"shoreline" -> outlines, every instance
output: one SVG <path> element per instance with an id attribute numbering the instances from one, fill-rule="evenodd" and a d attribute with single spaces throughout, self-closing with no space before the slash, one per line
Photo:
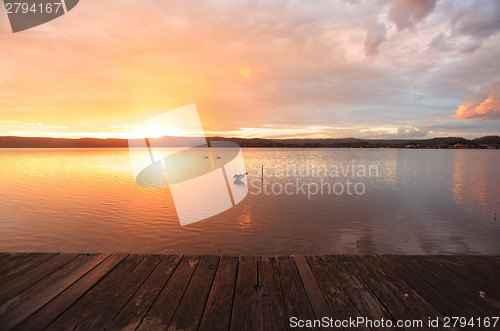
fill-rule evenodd
<path id="1" fill-rule="evenodd" d="M 500 136 L 486 136 L 473 139 L 468 139 L 461 137 L 445 137 L 426 139 L 371 139 L 349 138 L 328 138 L 314 139 L 310 138 L 298 139 L 239 138 L 209 137 L 205 138 L 208 142 L 215 141 L 227 141 L 235 143 L 244 148 L 257 148 L 261 147 L 276 148 L 399 148 L 422 149 L 500 149 Z M 32 137 L 0 136 L 0 148 L 106 148 L 119 147 L 128 148 L 128 139 L 114 138 L 62 138 Z M 166 136 L 159 138 L 150 138 L 151 141 L 157 140 L 157 145 L 160 146 L 166 142 L 172 147 L 176 145 L 183 146 L 193 146 L 193 138 L 197 143 L 200 138 L 192 137 L 170 137 Z"/>

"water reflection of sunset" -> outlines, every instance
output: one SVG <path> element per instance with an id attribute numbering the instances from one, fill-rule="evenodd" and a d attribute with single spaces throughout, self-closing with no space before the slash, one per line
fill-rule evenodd
<path id="1" fill-rule="evenodd" d="M 238 219 L 238 223 L 240 227 L 240 229 L 247 229 L 251 228 L 252 223 L 252 219 L 250 209 L 251 208 L 247 207 L 241 212 L 241 214 Z"/>
<path id="2" fill-rule="evenodd" d="M 459 204 L 465 205 L 473 201 L 478 204 L 485 206 L 500 202 L 500 191 L 498 185 L 498 181 L 496 181 L 490 176 L 491 172 L 485 170 L 488 166 L 488 162 L 483 151 L 470 151 L 456 150 L 454 154 L 453 181 L 453 199 Z M 471 157 L 470 153 L 475 153 L 474 157 Z"/>
<path id="3" fill-rule="evenodd" d="M 381 157 L 380 150 L 342 149 L 312 149 L 308 150 L 255 148 L 242 150 L 248 164 L 249 178 L 257 178 L 260 186 L 260 172 L 250 164 L 272 164 L 276 167 L 285 167 L 291 159 L 304 166 L 309 159 L 317 164 L 351 164 L 354 159 L 380 165 L 381 177 L 365 182 L 368 191 L 362 196 L 336 195 L 319 195 L 308 198 L 304 195 L 276 195 L 256 194 L 256 187 L 250 187 L 248 196 L 237 206 L 200 222 L 181 228 L 169 188 L 147 189 L 136 184 L 131 169 L 128 149 L 4 149 L 0 151 L 0 193 L 0 232 L 3 236 L 0 247 L 3 251 L 112 252 L 160 253 L 168 249 L 180 254 L 216 254 L 220 248 L 225 254 L 337 254 L 382 253 L 399 254 L 498 253 L 499 224 L 492 216 L 500 211 L 499 173 L 496 167 L 500 162 L 500 152 L 489 150 L 438 151 L 389 151 Z M 270 185 L 286 179 L 270 177 L 265 179 Z M 194 159 L 186 163 L 206 159 L 193 153 Z M 206 192 L 207 187 L 197 187 Z M 318 180 L 311 177 L 303 180 Z M 355 247 L 358 240 L 361 248 Z"/>

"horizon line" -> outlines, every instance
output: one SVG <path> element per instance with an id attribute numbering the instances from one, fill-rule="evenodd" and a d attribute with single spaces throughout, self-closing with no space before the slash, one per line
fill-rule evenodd
<path id="1" fill-rule="evenodd" d="M 393 138 L 369 138 L 347 137 L 312 138 L 294 137 L 279 138 L 257 137 L 242 137 L 210 136 L 203 137 L 207 139 L 213 138 L 234 139 L 244 139 L 248 140 L 252 139 L 275 140 L 290 140 L 294 139 L 307 140 L 327 140 L 331 139 L 340 140 L 354 139 L 363 140 L 370 140 L 374 141 L 379 140 L 410 140 L 414 141 L 419 140 L 428 140 L 442 138 L 460 138 L 468 140 L 472 140 L 487 137 L 498 137 L 498 134 L 490 134 L 488 135 L 480 136 L 473 138 L 467 138 L 460 136 L 436 136 L 429 138 L 415 137 L 401 138 L 403 137 Z M 173 138 L 200 138 L 200 136 L 170 136 L 166 135 L 159 137 L 143 137 L 127 138 L 109 137 L 105 138 L 97 137 L 61 137 L 39 136 L 0 136 L 0 138 L 21 138 L 44 139 L 57 139 L 78 140 L 85 139 L 106 140 L 110 139 L 121 140 L 150 139 L 156 139 L 168 137 Z"/>

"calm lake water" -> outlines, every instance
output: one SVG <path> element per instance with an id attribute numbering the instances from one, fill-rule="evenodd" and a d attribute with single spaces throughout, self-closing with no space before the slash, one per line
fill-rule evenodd
<path id="1" fill-rule="evenodd" d="M 389 149 L 242 149 L 248 174 L 248 194 L 244 200 L 231 209 L 199 222 L 181 228 L 169 188 L 151 189 L 140 187 L 132 174 L 128 149 L 0 149 L 0 251 L 185 253 L 192 254 L 353 254 L 375 253 L 400 254 L 500 253 L 500 150 L 411 150 Z M 264 180 L 260 177 L 264 164 Z"/>

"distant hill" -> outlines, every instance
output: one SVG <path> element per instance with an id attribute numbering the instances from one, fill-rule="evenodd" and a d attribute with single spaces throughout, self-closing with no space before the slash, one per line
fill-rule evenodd
<path id="1" fill-rule="evenodd" d="M 208 137 L 207 141 L 232 141 L 238 144 L 242 147 L 280 147 L 323 148 L 327 147 L 336 148 L 441 148 L 500 148 L 500 136 L 486 136 L 470 140 L 460 137 L 443 137 L 428 139 L 360 139 L 356 138 L 302 139 L 274 139 L 252 138 L 240 138 Z M 74 139 L 62 138 L 26 137 L 5 136 L 0 138 L 0 148 L 107 148 L 128 147 L 128 139 L 123 139 L 111 138 L 107 139 L 89 138 Z M 163 137 L 161 138 L 150 139 L 151 142 L 164 140 L 168 141 L 168 146 L 181 146 L 180 141 L 184 142 L 187 139 L 196 139 L 198 138 L 170 137 Z"/>
<path id="2" fill-rule="evenodd" d="M 462 137 L 442 137 L 427 139 L 361 139 L 357 138 L 301 139 L 286 139 L 236 138 L 212 137 L 207 140 L 228 140 L 237 143 L 243 147 L 295 147 L 338 148 L 500 148 L 500 136 L 487 136 L 470 140 Z"/>
<path id="3" fill-rule="evenodd" d="M 486 136 L 482 137 L 474 139 L 474 141 L 480 144 L 500 144 L 500 137 L 498 136 Z"/>
<path id="4" fill-rule="evenodd" d="M 86 138 L 77 139 L 57 138 L 31 137 L 3 136 L 5 137 L 0 137 L 0 148 L 83 148 L 116 147 L 128 147 L 128 141 L 125 139 L 120 139 L 112 138 L 108 139 Z"/>

